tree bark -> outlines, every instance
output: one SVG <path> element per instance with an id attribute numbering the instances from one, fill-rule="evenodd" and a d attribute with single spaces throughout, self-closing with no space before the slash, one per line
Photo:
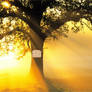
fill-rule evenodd
<path id="1" fill-rule="evenodd" d="M 41 57 L 38 58 L 34 57 L 36 58 L 32 57 L 32 62 L 34 60 L 36 63 L 43 77 L 43 46 L 44 40 L 41 39 L 40 36 L 33 31 L 31 33 L 31 40 L 32 38 L 31 43 L 31 51 L 36 50 L 40 50 L 41 52 Z"/>

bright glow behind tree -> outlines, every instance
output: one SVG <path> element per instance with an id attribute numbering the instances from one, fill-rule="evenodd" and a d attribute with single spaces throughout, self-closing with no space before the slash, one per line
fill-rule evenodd
<path id="1" fill-rule="evenodd" d="M 26 29 L 28 33 L 30 30 L 29 26 L 23 21 L 21 19 L 10 17 L 4 17 L 6 18 L 1 18 L 0 21 L 0 39 L 1 37 L 0 42 L 0 71 L 1 69 L 0 73 L 2 74 L 5 73 L 9 74 L 18 75 L 23 74 L 21 75 L 25 74 L 24 75 L 29 72 L 30 72 L 31 58 L 30 47 L 31 43 L 29 38 L 27 34 L 26 33 Z M 21 30 L 17 30 L 17 28 L 19 29 Z"/>

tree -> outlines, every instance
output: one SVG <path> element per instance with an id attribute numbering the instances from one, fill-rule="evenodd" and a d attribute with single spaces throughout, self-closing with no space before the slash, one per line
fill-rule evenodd
<path id="1" fill-rule="evenodd" d="M 57 38 L 57 34 L 67 37 L 68 37 L 67 31 L 68 33 L 69 29 L 69 25 L 67 23 L 67 22 L 72 21 L 74 26 L 71 28 L 74 32 L 78 32 L 80 29 L 79 25 L 78 27 L 77 25 L 77 21 L 78 23 L 79 21 L 82 28 L 84 24 L 85 25 L 91 29 L 92 26 L 90 26 L 81 19 L 84 19 L 91 23 L 92 25 L 92 1 L 90 0 L 4 0 L 6 1 L 2 0 L 0 2 L 0 9 L 1 27 L 2 29 L 2 19 L 7 18 L 9 18 L 15 20 L 12 18 L 16 18 L 19 22 L 19 20 L 21 21 L 20 24 L 22 26 L 19 26 L 19 24 L 15 27 L 12 28 L 14 29 L 7 29 L 3 28 L 10 31 L 0 34 L 0 38 L 2 39 L 5 35 L 9 35 L 15 33 L 17 34 L 18 32 L 21 33 L 22 31 L 23 35 L 20 37 L 24 38 L 21 40 L 27 39 L 27 43 L 29 44 L 29 40 L 31 40 L 32 44 L 32 49 L 38 49 L 42 51 L 43 53 L 43 43 L 46 38 L 46 37 L 50 36 L 56 39 Z M 35 59 L 41 71 L 43 70 L 43 65 L 42 58 L 38 59 Z M 10 7 L 7 7 L 7 5 L 4 5 L 3 1 L 8 3 Z M 14 31 L 17 30 L 16 32 Z M 10 25 L 12 25 L 11 23 Z M 30 31 L 27 31 L 28 30 Z"/>
<path id="2" fill-rule="evenodd" d="M 52 37 L 56 39 L 58 38 L 58 35 L 61 35 L 65 37 L 68 37 L 68 33 L 70 28 L 69 25 L 70 20 L 72 23 L 71 31 L 72 29 L 75 33 L 79 31 L 80 31 L 81 27 L 82 29 L 84 24 L 85 25 L 92 30 L 92 1 L 90 0 L 0 0 L 0 50 L 2 53 L 0 51 L 0 56 L 1 54 L 2 56 L 4 51 L 7 54 L 9 50 L 12 50 L 10 46 L 12 45 L 12 41 L 20 50 L 19 46 L 21 43 L 21 46 L 24 46 L 20 48 L 24 48 L 21 51 L 15 52 L 21 54 L 16 58 L 21 58 L 26 52 L 30 47 L 30 40 L 32 45 L 32 50 L 29 51 L 31 51 L 35 49 L 41 50 L 43 53 L 43 44 L 45 40 L 48 36 Z M 35 59 L 35 60 L 42 74 L 43 74 L 43 57 Z M 16 43 L 17 39 L 20 43 L 19 45 L 17 44 Z M 5 46 L 7 47 L 3 47 L 3 45 Z M 86 20 L 87 22 L 83 21 Z M 47 83 L 49 84 L 48 86 L 51 84 Z M 51 87 L 53 88 L 52 85 Z M 15 46 L 14 47 L 15 49 Z"/>

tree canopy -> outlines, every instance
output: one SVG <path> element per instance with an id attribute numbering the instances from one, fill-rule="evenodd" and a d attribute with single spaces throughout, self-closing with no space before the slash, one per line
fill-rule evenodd
<path id="1" fill-rule="evenodd" d="M 31 40 L 30 30 L 31 32 L 32 30 L 39 35 L 39 37 L 43 39 L 43 41 L 46 37 L 51 36 L 55 38 L 57 38 L 57 34 L 62 35 L 66 37 L 68 37 L 68 35 L 67 34 L 70 29 L 74 31 L 72 32 L 77 32 L 81 30 L 84 26 L 85 25 L 92 30 L 92 0 L 0 0 L 0 37 L 1 41 L 6 41 L 6 44 L 9 39 L 10 42 L 12 39 L 16 40 L 20 38 L 20 40 L 21 42 L 26 40 L 28 44 L 30 39 Z M 11 38 L 10 34 L 11 35 L 12 33 L 12 38 Z M 2 46 L 2 45 L 0 42 L 0 46 Z M 72 23 L 72 27 L 69 26 L 71 26 Z M 7 35 L 8 36 L 8 40 L 7 37 Z M 7 40 L 7 41 L 5 40 L 6 38 Z M 9 45 L 10 44 L 6 45 L 9 46 Z M 0 48 L 4 49 L 2 47 Z M 70 23 L 71 21 L 71 24 Z M 14 35 L 16 36 L 13 36 Z"/>
<path id="2" fill-rule="evenodd" d="M 56 3 L 51 6 L 53 7 L 49 6 L 48 6 L 46 10 L 43 14 L 43 18 L 41 22 L 41 25 L 44 30 L 42 31 L 47 32 L 47 35 L 49 35 L 57 30 L 58 34 L 59 32 L 61 36 L 62 32 L 66 32 L 69 31 L 68 28 L 69 25 L 66 25 L 67 22 L 72 21 L 75 23 L 71 24 L 75 26 L 71 29 L 75 32 L 79 31 L 80 28 L 77 26 L 78 22 L 80 22 L 80 25 L 78 26 L 82 27 L 85 23 L 85 25 L 90 28 L 91 26 L 90 26 L 86 23 L 88 22 L 84 23 L 84 21 L 81 21 L 84 19 L 91 23 L 92 25 L 92 1 L 90 0 L 56 0 Z M 53 37 L 53 34 L 52 35 Z"/>
<path id="3" fill-rule="evenodd" d="M 30 32 L 30 28 L 25 22 L 20 19 L 16 17 L 4 17 L 6 18 L 1 18 L 0 21 L 0 56 L 11 53 L 15 53 L 16 54 L 16 58 L 18 59 L 25 55 L 25 53 L 30 47 L 30 42 L 31 44 L 29 36 L 26 32 L 27 30 L 28 34 Z"/>
<path id="4" fill-rule="evenodd" d="M 71 21 L 77 22 L 81 20 L 83 18 L 92 23 L 92 1 L 90 0 L 9 0 L 8 1 L 11 5 L 11 7 L 6 10 L 4 9 L 0 9 L 2 13 L 1 12 L 0 16 L 6 17 L 4 16 L 11 16 L 16 17 L 16 16 L 20 18 L 24 21 L 43 39 L 50 35 L 53 31 L 54 30 L 58 29 L 58 28 L 66 23 L 66 22 Z M 4 0 L 1 0 L 1 4 L 4 1 Z M 61 32 L 59 33 L 62 33 L 62 29 Z M 5 0 L 6 1 L 8 0 Z M 40 31 L 37 31 L 38 30 Z"/>

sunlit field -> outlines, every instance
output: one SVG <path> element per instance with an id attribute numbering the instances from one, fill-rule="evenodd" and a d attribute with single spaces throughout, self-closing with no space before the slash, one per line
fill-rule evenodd
<path id="1" fill-rule="evenodd" d="M 17 60 L 13 57 L 8 55 L 9 56 L 0 57 L 0 92 L 24 92 L 24 91 L 27 92 L 48 92 L 48 88 L 47 88 L 45 83 L 39 70 L 35 62 L 33 61 L 35 60 L 32 60 L 30 51 L 28 51 L 24 57 L 19 60 Z M 32 67 L 31 65 L 32 63 Z"/>
<path id="2" fill-rule="evenodd" d="M 18 83 L 17 85 L 18 79 L 20 81 L 25 80 L 23 78 L 29 75 L 31 66 L 31 56 L 30 52 L 27 52 L 25 56 L 19 60 L 18 60 L 15 58 L 14 57 L 12 54 L 14 53 L 10 53 L 9 55 L 5 56 L 1 56 L 0 59 L 0 89 L 5 88 L 7 88 L 7 86 L 10 86 L 10 88 L 14 87 L 15 84 L 17 87 Z"/>
<path id="3" fill-rule="evenodd" d="M 15 76 L 23 75 L 21 76 L 28 74 L 30 72 L 31 64 L 31 53 L 29 52 L 27 52 L 25 56 L 19 60 L 14 57 L 14 53 L 10 52 L 9 55 L 4 56 L 0 56 L 0 74 L 3 75 L 8 75 L 6 74 L 11 75 L 17 75 Z"/>

